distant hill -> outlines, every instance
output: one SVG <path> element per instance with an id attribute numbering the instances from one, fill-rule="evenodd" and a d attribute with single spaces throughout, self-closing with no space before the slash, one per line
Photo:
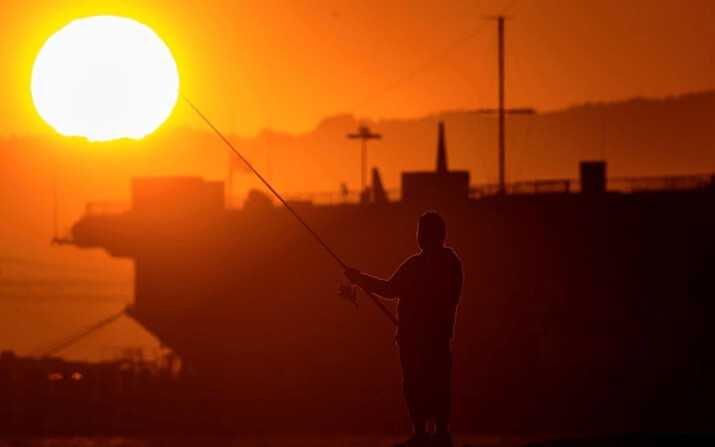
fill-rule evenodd
<path id="1" fill-rule="evenodd" d="M 715 121 L 715 91 L 658 100 L 636 99 L 620 103 L 586 104 L 560 111 L 507 117 L 507 138 L 506 173 L 508 181 L 555 178 L 577 178 L 578 162 L 582 160 L 607 159 L 609 176 L 641 176 L 715 172 L 715 136 L 711 130 Z M 471 170 L 473 183 L 495 182 L 497 178 L 497 118 L 468 111 L 452 111 L 412 120 L 387 120 L 364 123 L 384 137 L 379 141 L 369 141 L 368 152 L 369 165 L 378 167 L 388 188 L 398 188 L 400 171 L 434 169 L 438 121 L 444 120 L 450 168 Z M 358 141 L 345 139 L 345 135 L 356 130 L 359 122 L 352 116 L 344 115 L 325 119 L 314 131 L 300 135 L 289 135 L 266 130 L 255 138 L 241 140 L 241 147 L 267 169 L 267 155 L 258 155 L 272 147 L 272 175 L 277 185 L 286 190 L 337 190 L 340 181 L 346 181 L 349 187 L 359 187 L 360 151 Z"/>

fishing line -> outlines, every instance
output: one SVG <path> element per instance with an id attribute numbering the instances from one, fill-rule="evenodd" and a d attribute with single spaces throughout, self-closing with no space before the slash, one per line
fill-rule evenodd
<path id="1" fill-rule="evenodd" d="M 282 204 L 303 226 L 340 266 L 345 271 L 348 267 L 311 227 L 307 223 L 283 198 L 270 184 L 254 167 L 210 121 L 182 92 L 177 92 L 187 103 L 206 123 L 229 147 L 261 181 Z M 395 317 L 379 300 L 374 294 L 362 288 L 367 295 L 392 322 L 393 324 L 397 325 L 397 321 Z"/>

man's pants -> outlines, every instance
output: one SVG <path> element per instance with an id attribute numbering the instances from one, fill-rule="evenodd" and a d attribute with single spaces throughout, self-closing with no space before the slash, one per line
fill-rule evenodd
<path id="1" fill-rule="evenodd" d="M 425 419 L 430 420 L 438 424 L 448 424 L 450 417 L 451 395 L 451 371 L 452 367 L 450 345 L 450 340 L 435 342 L 420 342 L 401 340 L 399 344 L 399 354 L 403 377 L 403 390 L 411 422 L 418 422 Z"/>

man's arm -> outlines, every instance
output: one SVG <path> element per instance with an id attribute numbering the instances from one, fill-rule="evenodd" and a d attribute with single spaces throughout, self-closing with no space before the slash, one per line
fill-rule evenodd
<path id="1" fill-rule="evenodd" d="M 365 290 L 379 295 L 384 298 L 391 299 L 398 297 L 398 292 L 395 279 L 399 270 L 388 280 L 385 280 L 365 274 L 354 268 L 349 268 L 345 270 L 346 277 L 352 282 L 356 284 Z"/>

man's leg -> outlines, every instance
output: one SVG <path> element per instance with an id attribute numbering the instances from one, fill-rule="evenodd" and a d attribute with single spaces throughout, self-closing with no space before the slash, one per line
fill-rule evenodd
<path id="1" fill-rule="evenodd" d="M 449 431 L 449 425 L 451 409 L 451 372 L 452 368 L 450 342 L 446 342 L 440 341 L 429 348 L 429 384 L 428 386 L 431 390 L 429 402 L 428 418 L 434 422 L 436 426 L 436 431 L 432 441 L 433 446 L 446 447 L 452 447 L 453 443 Z"/>
<path id="2" fill-rule="evenodd" d="M 408 441 L 395 445 L 401 447 L 408 447 L 426 445 L 428 441 L 426 428 L 427 418 L 425 393 L 426 385 L 424 358 L 421 351 L 421 346 L 417 344 L 407 343 L 401 343 L 399 349 L 399 354 L 403 377 L 403 390 L 410 420 L 413 426 L 413 436 Z"/>
<path id="3" fill-rule="evenodd" d="M 410 415 L 411 423 L 413 427 L 413 435 L 418 438 L 427 438 L 427 432 L 426 428 L 427 420 L 426 416 L 418 415 Z"/>

